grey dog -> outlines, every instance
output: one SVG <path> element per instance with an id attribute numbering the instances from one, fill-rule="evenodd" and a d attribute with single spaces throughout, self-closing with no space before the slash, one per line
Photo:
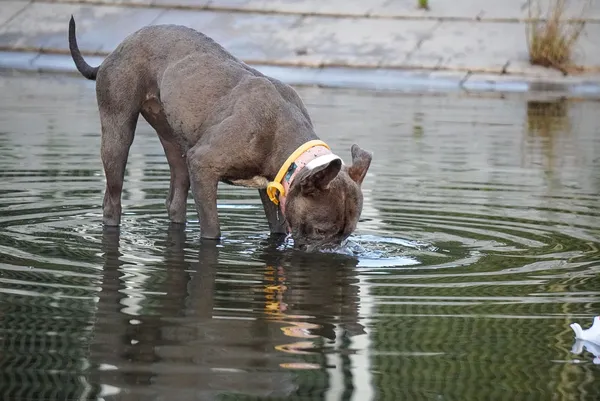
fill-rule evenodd
<path id="1" fill-rule="evenodd" d="M 295 246 L 302 249 L 339 244 L 355 230 L 362 210 L 363 197 L 361 187 L 373 156 L 356 145 L 351 146 L 352 164 L 347 166 L 317 137 L 310 117 L 302 101 L 293 88 L 252 68 L 233 56 L 214 40 L 190 28 L 174 25 L 147 26 L 130 35 L 96 68 L 85 63 L 77 45 L 74 20 L 71 16 L 69 27 L 70 52 L 78 70 L 86 79 L 95 80 L 101 127 L 101 154 L 106 180 L 103 208 L 103 223 L 108 226 L 119 226 L 121 217 L 121 196 L 126 165 L 139 114 L 156 130 L 170 167 L 170 188 L 166 203 L 170 221 L 185 224 L 187 199 L 190 186 L 200 221 L 201 237 L 205 239 L 219 239 L 221 234 L 217 208 L 217 187 L 219 182 L 258 189 L 272 234 L 292 234 Z"/>

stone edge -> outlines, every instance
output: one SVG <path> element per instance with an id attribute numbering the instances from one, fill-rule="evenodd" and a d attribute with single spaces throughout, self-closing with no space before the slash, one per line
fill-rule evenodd
<path id="1" fill-rule="evenodd" d="M 539 77 L 504 74 L 490 74 L 443 70 L 395 69 L 378 68 L 374 69 L 343 67 L 324 67 L 320 68 L 272 65 L 249 63 L 255 68 L 265 74 L 291 85 L 345 88 L 384 91 L 423 92 L 457 91 L 474 92 L 524 93 L 526 92 L 566 94 L 579 97 L 600 97 L 600 75 L 578 77 L 572 76 L 555 79 Z M 70 55 L 62 54 L 47 54 L 31 52 L 3 51 L 0 55 L 0 70 L 48 73 L 78 74 Z M 87 56 L 86 61 L 91 65 L 99 65 L 105 58 L 100 56 Z"/>

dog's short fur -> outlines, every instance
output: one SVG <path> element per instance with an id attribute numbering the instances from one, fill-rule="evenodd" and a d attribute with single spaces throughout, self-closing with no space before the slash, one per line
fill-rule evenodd
<path id="1" fill-rule="evenodd" d="M 128 153 L 140 113 L 157 132 L 167 157 L 171 173 L 170 189 L 166 204 L 171 221 L 183 224 L 186 220 L 186 201 L 190 185 L 199 216 L 202 238 L 219 239 L 221 235 L 217 211 L 217 184 L 221 182 L 257 188 L 259 192 L 272 233 L 285 233 L 289 229 L 297 247 L 339 244 L 354 231 L 362 209 L 361 184 L 371 163 L 371 154 L 354 145 L 351 150 L 353 164 L 345 167 L 338 158 L 317 171 L 302 169 L 289 188 L 284 217 L 268 198 L 265 188 L 292 152 L 305 142 L 318 139 L 307 111 L 298 95 L 290 86 L 264 75 L 240 61 L 207 36 L 183 26 L 163 25 L 145 27 L 128 37 L 97 67 L 91 67 L 83 59 L 76 43 L 75 23 L 72 17 L 69 28 L 70 51 L 77 68 L 86 78 L 97 81 L 96 90 L 102 131 L 101 152 L 106 178 L 106 189 L 103 204 L 103 223 L 108 226 L 120 225 L 121 196 Z"/>

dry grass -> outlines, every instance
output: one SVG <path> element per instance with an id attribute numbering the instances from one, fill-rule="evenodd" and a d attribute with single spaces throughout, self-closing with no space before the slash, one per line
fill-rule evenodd
<path id="1" fill-rule="evenodd" d="M 551 0 L 550 5 L 545 18 L 543 18 L 539 0 L 529 0 L 529 19 L 526 26 L 529 55 L 531 64 L 558 69 L 566 75 L 570 71 L 577 69 L 573 63 L 573 49 L 585 26 L 585 22 L 580 19 L 576 21 L 568 21 L 565 17 L 568 0 Z M 590 4 L 590 0 L 586 0 L 586 6 Z M 586 8 L 582 12 L 582 17 Z"/>

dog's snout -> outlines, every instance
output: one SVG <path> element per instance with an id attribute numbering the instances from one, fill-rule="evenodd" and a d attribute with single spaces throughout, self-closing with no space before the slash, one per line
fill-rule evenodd
<path id="1" fill-rule="evenodd" d="M 294 247 L 299 250 L 310 252 L 321 250 L 332 250 L 340 247 L 344 242 L 346 238 L 329 238 L 327 239 L 322 239 L 318 240 L 310 239 L 294 239 Z"/>

